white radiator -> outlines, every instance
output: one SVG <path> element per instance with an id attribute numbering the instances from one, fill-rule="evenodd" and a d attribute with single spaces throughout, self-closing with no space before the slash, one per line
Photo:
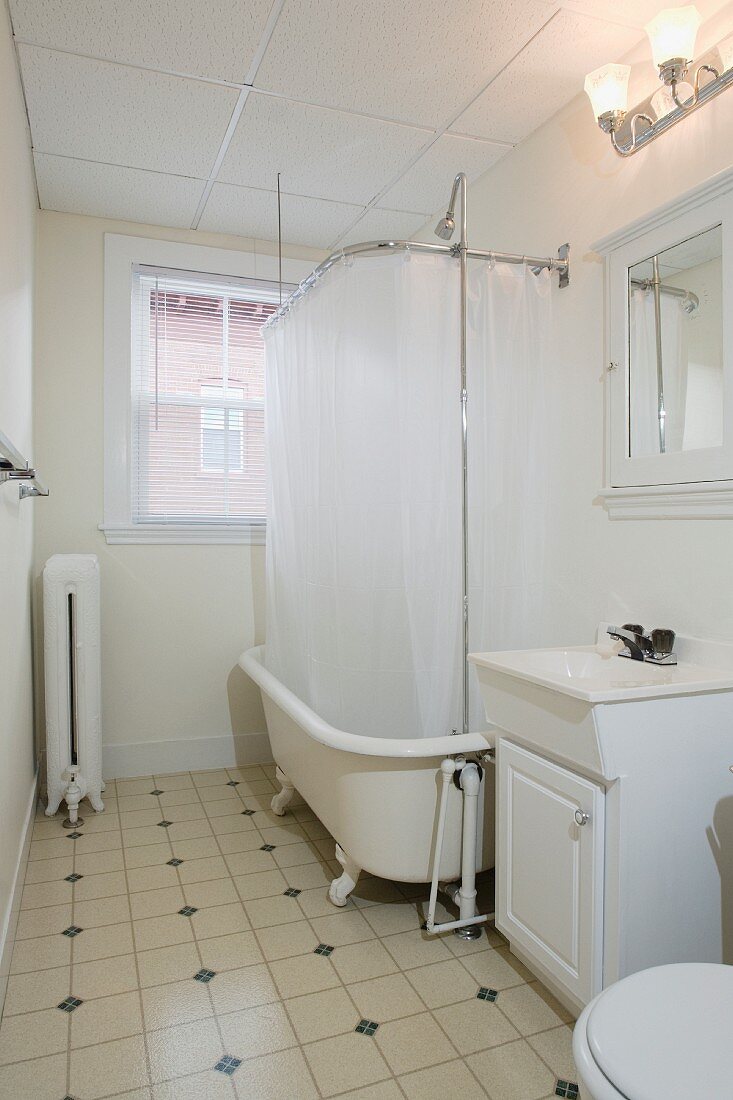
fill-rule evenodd
<path id="1" fill-rule="evenodd" d="M 87 797 L 96 811 L 102 811 L 101 731 L 100 594 L 98 559 L 93 555 L 55 555 L 47 561 L 43 573 L 45 689 L 48 816 L 55 815 L 62 800 L 66 799 L 69 810 L 66 826 L 79 825 L 78 808 L 81 799 Z"/>

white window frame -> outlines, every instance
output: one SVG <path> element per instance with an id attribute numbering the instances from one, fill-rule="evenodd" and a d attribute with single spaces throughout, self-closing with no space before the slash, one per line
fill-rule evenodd
<path id="1" fill-rule="evenodd" d="M 278 259 L 274 256 L 185 243 L 116 234 L 104 234 L 104 520 L 99 526 L 109 544 L 181 544 L 262 543 L 265 539 L 265 523 L 235 522 L 228 524 L 165 524 L 135 523 L 132 518 L 131 471 L 132 407 L 132 280 L 134 265 L 172 268 L 209 275 L 245 277 L 274 281 L 278 280 Z M 315 263 L 284 258 L 282 264 L 283 282 L 298 283 L 312 271 Z"/>

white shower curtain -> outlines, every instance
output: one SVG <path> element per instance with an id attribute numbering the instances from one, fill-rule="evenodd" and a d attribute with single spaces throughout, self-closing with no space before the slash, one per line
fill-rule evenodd
<path id="1" fill-rule="evenodd" d="M 459 285 L 457 260 L 417 252 L 358 258 L 335 267 L 280 322 L 266 329 L 267 367 L 266 415 L 270 477 L 267 546 L 267 667 L 326 721 L 354 733 L 399 737 L 440 736 L 461 725 L 461 451 L 459 381 Z M 540 351 L 546 338 L 547 276 L 481 263 L 470 267 L 469 401 L 471 528 L 472 643 L 477 648 L 523 642 L 524 624 L 536 622 L 541 592 L 542 506 L 537 501 L 542 381 Z M 483 725 L 481 705 L 473 694 L 472 727 Z"/>
<path id="2" fill-rule="evenodd" d="M 469 414 L 469 508 L 470 646 L 473 651 L 525 648 L 539 645 L 542 639 L 543 577 L 546 518 L 546 353 L 550 335 L 552 275 L 547 269 L 536 275 L 524 265 L 478 263 L 470 268 L 468 370 Z M 470 711 L 473 721 L 484 716 L 477 680 L 472 669 Z"/>
<path id="3" fill-rule="evenodd" d="M 639 287 L 632 291 L 630 314 L 630 415 L 631 455 L 659 454 L 660 449 L 658 402 L 656 331 L 654 296 L 651 291 Z M 662 337 L 662 354 L 665 419 L 665 448 L 669 453 L 683 450 L 687 388 L 688 357 L 686 315 L 682 309 L 678 298 L 662 293 L 660 297 Z"/>

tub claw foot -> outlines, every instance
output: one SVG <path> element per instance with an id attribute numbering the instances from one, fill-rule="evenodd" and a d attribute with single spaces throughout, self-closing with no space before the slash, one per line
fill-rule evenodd
<path id="1" fill-rule="evenodd" d="M 342 876 L 333 880 L 329 889 L 329 900 L 338 907 L 344 907 L 347 903 L 349 896 L 356 886 L 361 869 L 354 863 L 337 842 L 335 855 L 343 870 Z"/>
<path id="2" fill-rule="evenodd" d="M 280 792 L 273 796 L 271 803 L 271 810 L 278 816 L 284 816 L 288 805 L 294 796 L 295 790 L 294 786 L 281 770 L 278 766 L 276 769 L 276 779 L 280 783 L 282 788 Z"/>

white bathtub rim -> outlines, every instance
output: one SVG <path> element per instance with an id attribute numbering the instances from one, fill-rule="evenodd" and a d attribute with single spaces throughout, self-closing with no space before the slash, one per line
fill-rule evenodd
<path id="1" fill-rule="evenodd" d="M 273 702 L 316 741 L 326 746 L 359 755 L 394 758 L 430 758 L 467 753 L 484 752 L 494 744 L 493 734 L 488 731 L 433 738 L 394 739 L 353 734 L 334 727 L 323 720 L 269 671 L 264 664 L 264 646 L 258 646 L 241 653 L 238 664 Z"/>

